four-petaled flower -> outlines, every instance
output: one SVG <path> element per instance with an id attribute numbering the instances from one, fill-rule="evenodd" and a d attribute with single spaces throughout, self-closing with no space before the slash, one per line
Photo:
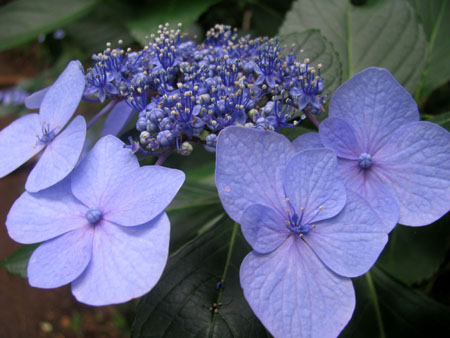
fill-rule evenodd
<path id="1" fill-rule="evenodd" d="M 170 223 L 164 210 L 176 194 L 184 180 L 184 173 L 178 170 L 155 166 L 140 167 L 137 158 L 124 147 L 124 143 L 113 136 L 104 136 L 94 147 L 71 175 L 51 188 L 35 193 L 25 192 L 13 205 L 8 215 L 6 224 L 10 237 L 21 243 L 33 243 L 44 242 L 33 252 L 28 265 L 29 284 L 42 288 L 55 288 L 72 282 L 72 292 L 79 301 L 93 305 L 104 305 L 124 302 L 143 295 L 155 285 L 162 274 L 168 254 Z"/>
<path id="2" fill-rule="evenodd" d="M 413 98 L 395 79 L 386 69 L 376 68 L 368 68 L 353 77 L 338 88 L 331 99 L 329 109 L 329 117 L 320 124 L 319 134 L 304 134 L 294 141 L 297 150 L 323 146 L 334 149 L 338 157 L 338 165 L 347 187 L 364 197 L 376 211 L 385 224 L 386 230 L 391 230 L 398 222 L 405 225 L 418 226 L 430 224 L 445 214 L 450 209 L 450 133 L 436 124 L 419 120 L 419 111 Z"/>
<path id="3" fill-rule="evenodd" d="M 254 250 L 243 260 L 240 271 L 240 278 L 245 297 L 256 315 L 274 337 L 336 337 L 351 318 L 356 303 L 351 278 L 366 273 L 374 263 L 387 242 L 387 231 L 380 227 L 381 221 L 367 203 L 355 193 L 346 190 L 339 175 L 336 156 L 333 150 L 323 148 L 297 152 L 292 144 L 282 135 L 267 131 L 237 127 L 229 127 L 220 133 L 217 144 L 216 171 L 215 178 L 220 198 L 225 209 L 231 218 L 241 225 L 243 234 Z"/>
<path id="4" fill-rule="evenodd" d="M 82 151 L 86 134 L 86 124 L 83 116 L 77 116 L 60 135 L 59 134 L 74 113 L 81 99 L 85 85 L 85 78 L 79 61 L 72 61 L 52 86 L 35 94 L 26 104 L 33 107 L 40 106 L 39 114 L 34 113 L 25 115 L 14 122 L 0 132 L 0 152 L 2 156 L 0 160 L 0 178 L 10 173 L 43 149 L 45 150 L 28 177 L 25 187 L 27 191 L 36 192 L 49 187 L 64 179 L 74 168 Z"/>

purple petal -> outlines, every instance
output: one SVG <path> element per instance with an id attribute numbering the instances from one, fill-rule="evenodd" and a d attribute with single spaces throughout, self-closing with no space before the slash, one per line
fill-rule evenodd
<path id="1" fill-rule="evenodd" d="M 105 221 L 97 225 L 94 237 L 93 251 L 91 260 L 87 268 L 81 276 L 72 283 L 72 293 L 79 301 L 90 305 L 104 305 L 122 303 L 141 296 L 150 291 L 158 281 L 164 269 L 168 255 L 170 224 L 166 214 L 162 214 L 150 222 L 140 226 L 131 228 L 118 226 Z"/>
<path id="2" fill-rule="evenodd" d="M 136 169 L 125 176 L 118 182 L 114 182 L 113 186 L 102 197 L 102 202 L 100 206 L 104 212 L 104 218 L 109 221 L 126 226 L 132 226 L 146 223 L 161 213 L 174 198 L 184 181 L 185 175 L 182 171 L 158 166 L 146 166 Z"/>
<path id="3" fill-rule="evenodd" d="M 27 97 L 25 98 L 24 102 L 25 106 L 29 109 L 39 109 L 43 99 L 45 95 L 49 88 L 49 87 L 42 89 L 33 93 Z"/>
<path id="4" fill-rule="evenodd" d="M 28 114 L 16 120 L 0 132 L 0 178 L 1 178 L 9 174 L 28 160 L 41 150 L 43 149 L 44 145 L 38 141 L 37 134 L 41 135 L 41 126 L 39 120 L 38 114 Z"/>
<path id="5" fill-rule="evenodd" d="M 261 76 L 260 74 L 254 83 L 254 85 L 258 85 L 258 86 L 264 83 L 264 81 L 266 78 L 262 73 Z"/>
<path id="6" fill-rule="evenodd" d="M 50 86 L 43 99 L 41 104 L 39 113 L 42 124 L 49 124 L 49 129 L 52 130 L 56 128 L 58 132 L 65 126 L 75 112 L 83 93 L 85 85 L 85 77 L 83 73 L 81 63 L 78 61 L 71 61 L 52 86 Z"/>
<path id="7" fill-rule="evenodd" d="M 217 143 L 216 166 L 215 179 L 221 201 L 225 209 L 232 219 L 239 223 L 242 214 L 251 204 L 260 204 L 268 206 L 277 211 L 284 212 L 285 198 L 281 180 L 279 176 L 287 162 L 293 155 L 295 151 L 291 143 L 283 136 L 274 132 L 238 127 L 228 127 L 220 133 Z"/>
<path id="8" fill-rule="evenodd" d="M 338 164 L 342 178 L 343 178 L 347 188 L 357 193 L 366 200 L 377 214 L 384 225 L 384 230 L 389 232 L 394 228 L 398 221 L 399 217 L 399 208 L 397 199 L 391 190 L 382 182 L 377 174 L 378 168 L 375 162 L 369 171 L 362 170 L 356 160 L 338 159 Z"/>
<path id="9" fill-rule="evenodd" d="M 269 88 L 274 88 L 276 84 L 276 82 L 273 76 L 270 75 L 265 77 L 266 83 L 268 84 Z"/>
<path id="10" fill-rule="evenodd" d="M 399 202 L 400 212 L 399 223 L 412 226 L 420 226 L 430 224 L 448 212 L 450 208 L 450 133 L 438 125 L 428 122 L 415 122 L 407 125 L 394 132 L 388 143 L 376 154 L 376 159 L 380 164 L 380 168 L 377 172 L 384 184 L 393 190 Z"/>
<path id="11" fill-rule="evenodd" d="M 291 236 L 278 249 L 267 255 L 261 255 L 251 252 L 244 260 L 240 269 L 240 278 L 245 297 L 250 306 L 255 314 L 274 337 L 292 338 L 303 337 L 337 337 L 351 318 L 355 305 L 355 296 L 351 280 L 337 275 L 327 268 L 323 264 L 301 239 Z"/>
<path id="12" fill-rule="evenodd" d="M 380 68 L 371 67 L 357 74 L 340 86 L 334 94 L 330 102 L 329 111 L 329 116 L 343 119 L 353 128 L 358 142 L 362 148 L 366 153 L 372 154 L 386 144 L 391 133 L 403 125 L 411 122 L 419 120 L 419 112 L 416 103 L 409 93 L 401 86 L 388 70 Z"/>
<path id="13" fill-rule="evenodd" d="M 359 276 L 365 273 L 373 266 L 388 240 L 387 232 L 383 230 L 383 226 L 380 227 L 381 220 L 364 199 L 354 192 L 347 191 L 347 202 L 343 210 L 335 217 L 317 223 L 316 228 L 312 230 L 305 235 L 305 240 L 325 265 L 338 274 L 347 277 L 354 277 Z"/>
<path id="14" fill-rule="evenodd" d="M 111 111 L 106 119 L 101 135 L 102 137 L 106 135 L 114 135 L 114 136 L 118 135 L 123 128 L 128 122 L 132 116 L 133 110 L 125 101 L 120 101 L 122 102 L 117 103 Z"/>
<path id="15" fill-rule="evenodd" d="M 241 220 L 241 227 L 244 237 L 256 252 L 263 254 L 271 252 L 280 246 L 289 235 L 290 233 L 284 224 L 285 221 L 279 213 L 268 207 L 258 204 L 254 204 L 247 208 L 243 214 Z"/>
<path id="16" fill-rule="evenodd" d="M 86 205 L 90 207 L 99 207 L 104 204 L 103 201 L 104 196 L 110 196 L 112 191 L 116 191 L 117 182 L 121 181 L 137 168 L 139 168 L 137 157 L 124 147 L 124 143 L 114 136 L 109 135 L 100 139 L 93 148 L 73 172 L 71 176 L 72 191 L 75 196 Z"/>
<path id="17" fill-rule="evenodd" d="M 27 179 L 25 186 L 26 190 L 32 192 L 36 192 L 49 187 L 57 183 L 69 175 L 77 163 L 82 151 L 86 135 L 86 123 L 83 116 L 77 116 L 61 134 L 57 135 L 55 139 L 48 144 L 44 152 L 34 168 L 30 173 Z"/>
<path id="18" fill-rule="evenodd" d="M 296 151 L 298 152 L 310 149 L 320 148 L 324 147 L 321 142 L 319 135 L 319 133 L 315 132 L 310 132 L 299 136 L 292 143 Z"/>
<path id="19" fill-rule="evenodd" d="M 79 229 L 73 230 L 58 237 L 45 242 L 38 247 L 33 253 L 28 264 L 28 279 L 31 286 L 42 288 L 55 288 L 69 283 L 76 279 L 86 268 L 91 258 L 92 250 L 92 242 L 94 231 L 92 226 L 88 225 Z"/>
<path id="20" fill-rule="evenodd" d="M 298 108 L 299 110 L 303 110 L 307 105 L 309 102 L 309 96 L 305 95 L 306 94 L 301 94 L 298 98 Z"/>
<path id="21" fill-rule="evenodd" d="M 339 175 L 336 156 L 333 150 L 323 148 L 321 149 L 313 149 L 304 151 L 297 154 L 289 161 L 284 172 L 283 185 L 290 204 L 298 214 L 303 209 L 304 211 L 304 224 L 314 221 L 315 222 L 335 216 L 343 209 L 346 201 L 346 190 L 343 182 Z M 287 210 L 289 205 L 284 201 Z"/>
<path id="22" fill-rule="evenodd" d="M 78 201 L 74 197 L 70 191 L 70 184 L 68 180 L 65 180 L 50 188 L 34 194 L 26 192 L 21 195 L 15 202 L 11 208 L 7 216 L 6 224 L 9 235 L 12 239 L 20 243 L 28 244 L 41 242 L 55 237 L 65 233 L 71 230 L 79 228 L 87 224 L 85 216 L 87 208 Z"/>
<path id="23" fill-rule="evenodd" d="M 320 125 L 320 139 L 324 146 L 335 150 L 337 155 L 342 158 L 351 159 L 357 159 L 363 152 L 357 142 L 356 137 L 352 128 L 346 121 L 338 118 L 326 118 Z"/>

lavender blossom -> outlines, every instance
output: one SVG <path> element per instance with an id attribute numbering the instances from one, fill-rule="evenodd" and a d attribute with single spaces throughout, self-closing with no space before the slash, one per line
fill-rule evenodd
<path id="1" fill-rule="evenodd" d="M 176 194 L 184 180 L 184 174 L 180 171 L 157 166 L 140 167 L 137 159 L 120 140 L 112 136 L 105 136 L 99 141 L 69 177 L 50 188 L 37 193 L 25 192 L 13 205 L 7 217 L 6 224 L 10 237 L 21 243 L 43 243 L 33 252 L 28 265 L 28 276 L 30 285 L 41 288 L 55 288 L 72 282 L 72 292 L 79 301 L 92 305 L 104 305 L 125 302 L 145 294 L 156 284 L 163 271 L 168 254 L 170 223 L 164 210 Z"/>
<path id="2" fill-rule="evenodd" d="M 314 149 L 297 153 L 293 145 L 283 136 L 273 132 L 237 127 L 230 127 L 220 133 L 217 144 L 216 182 L 220 198 L 225 209 L 231 218 L 241 225 L 242 231 L 253 250 L 244 260 L 240 269 L 240 279 L 245 297 L 254 312 L 274 337 L 336 337 L 351 318 L 355 305 L 355 296 L 350 278 L 364 274 L 373 265 L 387 242 L 387 231 L 380 225 L 381 221 L 367 203 L 355 193 L 346 190 L 339 175 L 335 152 L 329 149 Z"/>

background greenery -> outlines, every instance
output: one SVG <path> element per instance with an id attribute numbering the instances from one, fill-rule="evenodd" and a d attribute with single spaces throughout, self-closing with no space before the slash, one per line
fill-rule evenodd
<path id="1" fill-rule="evenodd" d="M 387 67 L 415 98 L 423 118 L 450 129 L 450 42 L 450 0 L 222 0 L 166 0 L 162 1 L 78 0 L 18 0 L 0 2 L 0 50 L 5 56 L 28 57 L 38 75 L 25 81 L 0 81 L 0 86 L 18 84 L 30 92 L 49 84 L 70 59 L 78 58 L 88 67 L 90 55 L 103 49 L 106 42 L 122 39 L 125 44 L 137 49 L 146 43 L 146 36 L 155 31 L 159 24 L 183 22 L 184 30 L 201 40 L 207 29 L 220 22 L 239 28 L 239 34 L 279 36 L 286 45 L 295 44 L 313 64 L 322 63 L 327 92 L 331 95 L 338 85 L 368 66 Z M 214 186 L 214 155 L 199 148 L 188 158 L 173 156 L 165 164 L 185 170 L 187 177 L 186 183 L 168 210 L 172 225 L 171 256 L 160 283 L 131 310 L 135 316 L 131 331 L 132 337 L 270 337 L 244 300 L 239 284 L 239 264 L 250 249 L 243 238 L 238 225 L 234 224 L 223 211 Z M 397 226 L 390 236 L 390 241 L 375 267 L 367 275 L 354 279 L 357 298 L 357 307 L 353 318 L 340 337 L 447 337 L 450 332 L 450 220 L 448 215 L 432 225 L 419 228 Z M 0 261 L 0 265 L 12 273 L 26 277 L 26 263 L 35 246 L 23 246 L 16 254 Z M 306 123 L 299 128 L 286 130 L 286 135 L 292 139 L 313 127 Z M 23 108 L 0 107 L 0 116 L 23 114 Z M 67 36 L 61 41 L 52 37 L 52 31 L 63 28 Z M 43 44 L 36 41 L 42 34 L 48 35 Z"/>

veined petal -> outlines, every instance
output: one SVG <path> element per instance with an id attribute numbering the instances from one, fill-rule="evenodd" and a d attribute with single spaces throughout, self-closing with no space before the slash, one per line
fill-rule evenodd
<path id="1" fill-rule="evenodd" d="M 29 175 L 25 185 L 26 190 L 32 192 L 36 192 L 49 187 L 57 183 L 69 175 L 77 163 L 82 151 L 86 135 L 86 123 L 83 116 L 77 116 L 62 133 L 56 136 L 54 140 L 49 143 L 41 157 Z"/>
<path id="2" fill-rule="evenodd" d="M 29 109 L 39 109 L 43 99 L 45 95 L 49 88 L 49 87 L 42 89 L 33 93 L 27 97 L 25 98 L 24 102 L 25 106 Z"/>
<path id="3" fill-rule="evenodd" d="M 58 237 L 45 242 L 38 247 L 33 253 L 29 261 L 27 271 L 28 279 L 31 286 L 42 288 L 55 288 L 70 283 L 80 275 L 85 269 L 91 259 L 92 249 L 92 242 L 94 230 L 92 226 L 88 225 L 81 228 L 70 231 Z"/>
<path id="4" fill-rule="evenodd" d="M 115 136 L 119 134 L 122 129 L 123 129 L 130 119 L 133 113 L 133 109 L 124 101 L 120 101 L 122 102 L 117 103 L 108 115 L 105 121 L 101 136 L 111 135 Z"/>
<path id="5" fill-rule="evenodd" d="M 216 152 L 216 166 L 215 179 L 221 201 L 225 209 L 232 219 L 239 223 L 243 212 L 252 204 L 262 204 L 280 212 L 284 212 L 285 198 L 280 175 L 289 159 L 295 154 L 294 148 L 287 138 L 274 132 L 238 127 L 228 127 L 221 132 L 218 138 Z"/>
<path id="6" fill-rule="evenodd" d="M 72 191 L 75 196 L 86 205 L 90 207 L 97 207 L 106 205 L 104 199 L 108 200 L 112 192 L 116 190 L 119 182 L 140 167 L 136 156 L 127 149 L 124 148 L 124 143 L 114 136 L 108 135 L 100 139 L 72 173 L 71 178 Z"/>
<path id="7" fill-rule="evenodd" d="M 15 202 L 8 213 L 6 221 L 6 226 L 10 237 L 17 242 L 26 244 L 33 243 L 38 243 L 55 237 L 74 229 L 82 227 L 88 223 L 85 217 L 87 207 L 80 203 L 72 194 L 70 190 L 70 184 L 68 180 L 64 180 L 54 186 L 35 194 L 27 192 L 23 193 Z"/>
<path id="8" fill-rule="evenodd" d="M 318 338 L 337 337 L 351 318 L 355 305 L 355 296 L 351 280 L 337 275 L 326 267 L 301 239 L 291 236 L 276 250 L 266 255 L 260 255 L 252 251 L 244 260 L 240 269 L 240 278 L 245 298 L 255 314 L 274 337 L 291 338 L 305 337 Z"/>
<path id="9" fill-rule="evenodd" d="M 321 149 L 311 149 L 296 154 L 288 163 L 284 171 L 283 184 L 286 195 L 289 199 L 289 202 L 284 201 L 285 210 L 289 208 L 290 203 L 296 212 L 304 211 L 303 219 L 303 223 L 315 222 L 335 216 L 341 211 L 345 204 L 346 200 L 346 189 L 339 174 L 335 152 L 333 150 L 323 148 Z"/>
<path id="10" fill-rule="evenodd" d="M 399 202 L 400 214 L 399 223 L 412 226 L 420 226 L 430 224 L 448 212 L 450 208 L 450 133 L 436 124 L 421 121 L 408 124 L 394 132 L 386 145 L 376 154 L 376 158 L 381 164 L 381 169 L 377 172 L 382 182 L 393 190 Z"/>
<path id="11" fill-rule="evenodd" d="M 162 214 L 151 221 L 143 225 L 135 227 L 123 227 L 104 221 L 95 226 L 95 231 L 92 257 L 88 266 L 81 276 L 72 283 L 72 292 L 79 302 L 98 306 L 125 302 L 141 296 L 151 290 L 160 278 L 166 263 L 168 255 L 170 224 L 166 214 Z"/>
<path id="12" fill-rule="evenodd" d="M 320 125 L 320 139 L 324 146 L 335 150 L 338 157 L 349 159 L 356 159 L 363 153 L 356 139 L 356 137 L 352 128 L 345 120 L 337 118 L 326 118 Z"/>
<path id="13" fill-rule="evenodd" d="M 241 228 L 245 238 L 256 252 L 263 254 L 271 252 L 280 246 L 286 238 L 291 234 L 284 224 L 285 221 L 279 213 L 268 207 L 259 204 L 255 204 L 248 207 L 243 214 L 241 220 Z"/>
<path id="14" fill-rule="evenodd" d="M 382 222 L 366 201 L 356 193 L 348 190 L 346 204 L 343 210 L 335 217 L 317 223 L 315 228 L 304 236 L 305 240 L 325 265 L 338 274 L 347 277 L 354 277 L 359 276 L 365 273 L 373 266 L 388 240 L 388 234 Z"/>
<path id="15" fill-rule="evenodd" d="M 324 147 L 320 139 L 319 133 L 315 132 L 311 132 L 298 136 L 292 143 L 296 151 L 298 152 L 310 149 L 320 148 Z"/>
<path id="16" fill-rule="evenodd" d="M 43 99 L 40 105 L 39 115 L 42 124 L 49 124 L 49 129 L 51 130 L 56 129 L 57 133 L 65 126 L 75 112 L 83 93 L 85 85 L 85 77 L 82 70 L 82 64 L 78 61 L 71 61 L 52 86 L 50 86 Z"/>
<path id="17" fill-rule="evenodd" d="M 329 117 L 342 118 L 352 127 L 359 144 L 366 153 L 373 154 L 388 142 L 391 133 L 403 125 L 415 121 L 419 121 L 419 111 L 413 98 L 397 81 L 387 69 L 371 67 L 360 72 L 344 83 L 337 89 L 330 101 L 329 110 Z"/>
<path id="18" fill-rule="evenodd" d="M 41 126 L 39 120 L 38 114 L 28 114 L 16 120 L 0 132 L 0 152 L 1 156 L 0 161 L 0 178 L 4 177 L 16 169 L 44 148 L 44 144 L 38 142 L 36 135 L 41 133 Z"/>
<path id="19" fill-rule="evenodd" d="M 103 195 L 102 204 L 98 206 L 104 210 L 104 218 L 109 221 L 126 226 L 133 226 L 145 223 L 149 221 L 161 213 L 174 198 L 184 181 L 185 175 L 182 171 L 158 166 L 145 166 L 136 169 L 128 174 L 110 190 L 108 190 L 108 195 Z"/>
<path id="20" fill-rule="evenodd" d="M 357 160 L 348 160 L 339 158 L 338 161 L 339 170 L 347 188 L 357 193 L 364 198 L 378 215 L 381 221 L 383 222 L 385 231 L 389 232 L 394 228 L 398 221 L 399 217 L 399 205 L 397 199 L 391 189 L 382 182 L 378 174 L 380 170 L 380 166 L 375 162 L 369 170 L 362 170 L 359 165 Z"/>

